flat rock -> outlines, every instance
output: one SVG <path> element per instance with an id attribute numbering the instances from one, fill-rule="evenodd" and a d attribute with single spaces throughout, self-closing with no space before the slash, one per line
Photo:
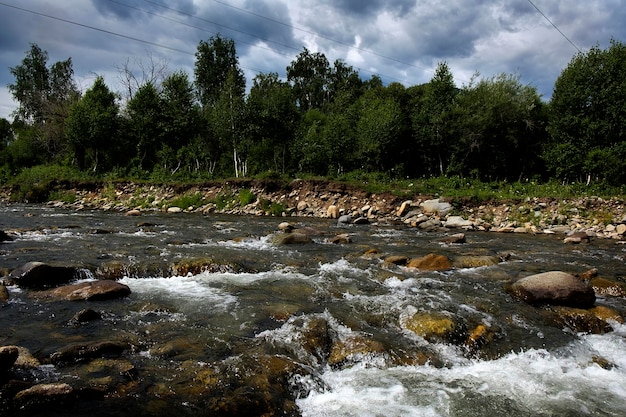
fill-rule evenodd
<path id="1" fill-rule="evenodd" d="M 557 271 L 551 271 L 533 275 L 520 279 L 507 287 L 508 292 L 517 298 L 530 304 L 537 305 L 545 304 L 566 306 L 580 308 L 589 308 L 594 305 L 596 297 L 593 288 L 581 280 L 568 273 Z"/>
<path id="2" fill-rule="evenodd" d="M 458 216 L 449 216 L 444 223 L 444 227 L 455 228 L 469 228 L 473 227 L 473 225 L 472 221 L 462 218 L 464 217 Z"/>
<path id="3" fill-rule="evenodd" d="M 448 203 L 440 201 L 440 199 L 435 199 L 431 200 L 427 200 L 420 204 L 425 213 L 437 213 L 443 216 L 452 210 L 452 206 Z"/>
<path id="4" fill-rule="evenodd" d="M 448 257 L 444 255 L 433 254 L 429 254 L 423 257 L 410 260 L 407 266 L 410 268 L 416 268 L 421 270 L 436 271 L 448 270 L 452 267 L 452 263 Z"/>
<path id="5" fill-rule="evenodd" d="M 123 298 L 130 295 L 131 291 L 128 286 L 111 280 L 97 280 L 59 287 L 37 295 L 51 300 L 86 301 L 99 301 Z"/>

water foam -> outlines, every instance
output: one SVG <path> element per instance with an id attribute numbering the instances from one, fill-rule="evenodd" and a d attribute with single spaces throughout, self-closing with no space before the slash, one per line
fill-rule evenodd
<path id="1" fill-rule="evenodd" d="M 511 417 L 529 415 L 596 415 L 619 416 L 626 408 L 626 326 L 617 326 L 616 332 L 605 335 L 584 335 L 577 341 L 557 351 L 535 350 L 509 354 L 499 359 L 490 361 L 469 360 L 459 356 L 453 365 L 444 369 L 431 366 L 409 366 L 384 369 L 365 363 L 341 370 L 327 370 L 321 377 L 327 389 L 310 392 L 309 396 L 297 400 L 304 416 L 442 416 L 507 415 Z M 600 356 L 616 366 L 602 367 L 593 361 Z"/>

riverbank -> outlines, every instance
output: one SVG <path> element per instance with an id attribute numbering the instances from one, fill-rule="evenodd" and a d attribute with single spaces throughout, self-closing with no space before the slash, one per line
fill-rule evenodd
<path id="1" fill-rule="evenodd" d="M 96 210 L 115 211 L 129 215 L 139 215 L 143 212 L 158 211 L 208 214 L 213 213 L 260 216 L 340 218 L 348 222 L 386 224 L 404 224 L 426 230 L 436 230 L 444 228 L 500 232 L 544 234 L 560 234 L 571 237 L 569 243 L 577 243 L 589 237 L 612 239 L 622 242 L 626 239 L 626 203 L 620 198 L 581 197 L 572 199 L 536 198 L 528 197 L 512 200 L 477 202 L 467 198 L 448 198 L 444 196 L 419 195 L 404 191 L 402 197 L 391 193 L 376 194 L 346 183 L 317 180 L 294 180 L 288 183 L 256 180 L 238 180 L 194 185 L 148 185 L 128 182 L 83 185 L 57 184 L 52 187 L 46 204 L 76 210 Z M 11 190 L 4 189 L 0 197 L 5 202 L 11 200 Z"/>

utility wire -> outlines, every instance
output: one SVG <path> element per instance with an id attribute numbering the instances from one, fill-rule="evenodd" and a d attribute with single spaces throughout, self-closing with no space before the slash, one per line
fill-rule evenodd
<path id="1" fill-rule="evenodd" d="M 550 20 L 538 7 L 534 4 L 532 0 L 528 0 L 528 1 L 545 19 L 575 48 L 578 52 L 582 53 L 581 49 L 568 37 Z"/>
<path id="2" fill-rule="evenodd" d="M 119 37 L 150 45 L 156 47 L 165 49 L 176 52 L 195 56 L 195 53 L 157 43 L 112 31 L 81 23 L 66 19 L 35 11 L 16 6 L 2 2 L 0 2 L 0 5 L 4 6 L 39 16 L 59 21 L 81 27 Z M 242 68 L 250 70 L 257 73 L 266 73 L 266 71 L 251 67 L 241 66 Z"/>

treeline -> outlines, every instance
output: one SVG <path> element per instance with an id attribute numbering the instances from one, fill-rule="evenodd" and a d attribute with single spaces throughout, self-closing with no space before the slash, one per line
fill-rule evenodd
<path id="1" fill-rule="evenodd" d="M 248 93 L 233 41 L 218 35 L 198 44 L 193 77 L 182 71 L 167 72 L 153 62 L 139 77 L 127 66 L 121 67 L 124 95 L 111 91 L 101 76 L 82 94 L 74 79 L 71 58 L 49 65 L 47 53 L 33 43 L 21 64 L 9 69 L 15 80 L 8 88 L 19 105 L 12 121 L 0 120 L 0 181 L 5 182 L 26 167 L 49 164 L 74 167 L 82 171 L 128 178 L 154 180 L 219 178 L 266 175 L 314 175 L 334 178 L 351 173 L 377 174 L 390 178 L 414 178 L 436 176 L 459 176 L 486 180 L 555 179 L 562 181 L 600 181 L 615 185 L 626 184 L 626 46 L 614 40 L 606 51 L 597 47 L 575 56 L 557 79 L 550 103 L 543 102 L 535 87 L 521 84 L 518 75 L 501 74 L 488 78 L 474 77 L 468 85 L 458 87 L 446 62 L 441 62 L 429 83 L 407 87 L 395 82 L 385 86 L 376 75 L 365 81 L 356 70 L 339 59 L 331 64 L 324 55 L 304 49 L 286 69 L 287 79 L 283 80 L 275 73 L 257 74 Z"/>

